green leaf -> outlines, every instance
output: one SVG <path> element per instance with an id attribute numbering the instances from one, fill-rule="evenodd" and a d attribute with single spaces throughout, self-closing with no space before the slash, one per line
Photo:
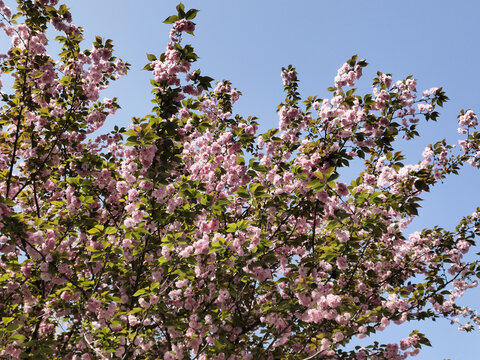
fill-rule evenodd
<path id="1" fill-rule="evenodd" d="M 26 339 L 26 336 L 25 336 L 21 334 L 14 334 L 9 337 L 9 340 L 16 341 L 21 341 Z"/>
<path id="2" fill-rule="evenodd" d="M 109 235 L 114 234 L 117 232 L 117 228 L 113 227 L 107 227 L 105 231 L 105 234 Z"/>
<path id="3" fill-rule="evenodd" d="M 220 198 L 222 199 L 218 199 L 216 203 L 219 205 L 223 205 L 222 206 L 231 204 L 230 200 L 229 200 L 226 198 Z"/>
<path id="4" fill-rule="evenodd" d="M 147 52 L 146 56 L 147 54 L 147 58 L 149 61 L 153 61 L 157 60 L 156 56 L 152 54 L 148 54 Z"/>
<path id="5" fill-rule="evenodd" d="M 335 168 L 333 167 L 329 168 L 325 171 L 325 175 L 324 173 L 326 179 L 330 179 L 332 176 L 335 170 Z"/>
<path id="6" fill-rule="evenodd" d="M 267 170 L 265 166 L 264 165 L 260 165 L 257 161 L 253 161 L 250 165 L 252 169 L 257 171 L 264 172 Z"/>
<path id="7" fill-rule="evenodd" d="M 417 189 L 419 190 L 423 190 L 428 192 L 429 191 L 429 187 L 428 186 L 425 182 L 421 180 L 416 180 L 414 184 Z"/>
<path id="8" fill-rule="evenodd" d="M 95 234 L 100 232 L 100 230 L 96 228 L 93 228 L 89 230 L 86 232 L 90 234 Z"/>
<path id="9" fill-rule="evenodd" d="M 94 253 L 90 258 L 89 262 L 96 262 L 105 258 L 105 253 L 103 252 L 96 252 L 98 253 Z"/>
<path id="10" fill-rule="evenodd" d="M 174 23 L 179 20 L 179 17 L 177 15 L 174 15 L 170 16 L 163 21 L 163 23 L 167 24 L 171 24 Z"/>
<path id="11" fill-rule="evenodd" d="M 140 307 L 137 307 L 133 309 L 128 313 L 131 314 L 132 314 L 132 315 L 136 313 L 142 312 L 144 310 Z"/>
<path id="12" fill-rule="evenodd" d="M 250 185 L 250 192 L 254 193 L 258 190 L 257 189 L 261 188 L 265 189 L 264 188 L 260 183 L 254 183 Z"/>
<path id="13" fill-rule="evenodd" d="M 193 20 L 196 16 L 199 11 L 200 10 L 195 9 L 191 9 L 186 13 L 185 18 L 185 19 L 189 20 Z"/>
<path id="14" fill-rule="evenodd" d="M 146 290 L 145 289 L 141 289 L 137 291 L 132 295 L 135 297 L 141 296 L 142 295 L 146 293 Z"/>
<path id="15" fill-rule="evenodd" d="M 80 286 L 85 289 L 87 289 L 93 286 L 94 286 L 95 282 L 93 281 L 84 281 L 79 284 L 79 286 Z"/>
<path id="16" fill-rule="evenodd" d="M 408 215 L 418 215 L 418 211 L 415 205 L 417 205 L 418 204 L 407 203 L 404 207 L 405 210 Z"/>
<path id="17" fill-rule="evenodd" d="M 245 165 L 245 161 L 243 157 L 240 156 L 236 158 L 238 159 L 236 160 L 237 164 L 241 165 Z"/>
<path id="18" fill-rule="evenodd" d="M 214 252 L 216 252 L 222 249 L 223 247 L 221 242 L 219 241 L 217 241 L 213 243 L 210 248 L 209 253 L 210 254 Z"/>
<path id="19" fill-rule="evenodd" d="M 7 331 L 12 332 L 18 329 L 23 325 L 16 323 L 14 324 L 10 324 L 6 327 Z"/>
<path id="20" fill-rule="evenodd" d="M 185 16 L 185 8 L 183 4 L 181 3 L 179 3 L 176 8 L 176 9 L 178 12 L 179 18 L 184 18 Z"/>
<path id="21" fill-rule="evenodd" d="M 250 194 L 244 187 L 240 187 L 235 193 L 241 198 L 245 198 L 246 199 L 250 198 Z"/>
<path id="22" fill-rule="evenodd" d="M 232 223 L 231 225 L 230 223 L 226 231 L 229 232 L 235 232 L 237 229 L 237 225 L 236 223 Z"/>
<path id="23" fill-rule="evenodd" d="M 324 176 L 322 172 L 321 171 L 318 171 L 314 172 L 315 177 L 316 177 L 321 180 L 325 179 L 324 178 Z"/>
<path id="24" fill-rule="evenodd" d="M 3 324 L 7 325 L 9 323 L 14 320 L 14 317 L 2 317 L 2 320 Z"/>
<path id="25" fill-rule="evenodd" d="M 307 189 L 311 189 L 315 190 L 323 187 L 324 185 L 325 184 L 321 181 L 317 179 L 315 179 L 307 185 Z"/>
<path id="26" fill-rule="evenodd" d="M 79 177 L 71 177 L 73 178 L 69 178 L 68 181 L 69 184 L 78 185 L 80 185 L 81 181 L 81 178 Z"/>
<path id="27" fill-rule="evenodd" d="M 154 282 L 150 284 L 150 289 L 153 290 L 154 290 L 160 287 L 160 283 L 156 282 Z"/>

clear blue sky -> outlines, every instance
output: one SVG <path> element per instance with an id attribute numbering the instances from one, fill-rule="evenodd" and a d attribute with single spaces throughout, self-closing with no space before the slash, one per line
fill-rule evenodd
<path id="1" fill-rule="evenodd" d="M 480 2 L 475 0 L 451 1 L 442 0 L 402 1 L 373 0 L 365 1 L 345 1 L 227 0 L 183 1 L 187 8 L 193 7 L 201 10 L 195 21 L 197 25 L 196 37 L 184 36 L 185 42 L 191 43 L 200 57 L 198 64 L 204 74 L 219 80 L 228 79 L 244 94 L 236 108 L 238 113 L 260 117 L 261 131 L 276 126 L 278 118 L 274 110 L 283 99 L 280 68 L 289 64 L 296 66 L 301 80 L 301 91 L 304 96 L 312 95 L 327 96 L 326 88 L 332 85 L 337 68 L 354 54 L 366 59 L 370 64 L 360 85 L 368 92 L 370 81 L 378 70 L 393 74 L 394 80 L 413 74 L 418 80 L 418 90 L 442 86 L 451 100 L 446 104 L 438 123 L 430 123 L 420 128 L 424 136 L 407 147 L 410 161 L 417 162 L 426 144 L 445 137 L 456 143 L 456 117 L 461 108 L 470 108 L 480 112 L 480 35 L 479 22 Z M 123 109 L 106 125 L 109 129 L 115 124 L 126 126 L 132 116 L 143 116 L 151 109 L 150 98 L 149 72 L 139 71 L 146 63 L 145 53 L 161 54 L 168 39 L 169 26 L 162 23 L 165 18 L 174 13 L 177 2 L 169 0 L 69 0 L 64 2 L 71 8 L 75 24 L 85 27 L 87 40 L 91 41 L 95 35 L 113 39 L 117 55 L 133 65 L 129 75 L 115 83 L 105 96 L 118 96 Z M 412 231 L 437 224 L 451 229 L 462 215 L 470 214 L 480 202 L 477 171 L 464 169 L 460 178 L 451 179 L 428 194 L 419 218 L 411 227 Z M 453 360 L 478 359 L 479 333 L 460 333 L 445 320 L 434 323 L 424 322 L 406 326 L 396 326 L 380 335 L 379 341 L 397 341 L 415 328 L 429 335 L 434 348 L 424 350 L 417 358 L 429 360 L 449 358 Z M 480 289 L 468 298 L 472 305 L 480 304 Z"/>

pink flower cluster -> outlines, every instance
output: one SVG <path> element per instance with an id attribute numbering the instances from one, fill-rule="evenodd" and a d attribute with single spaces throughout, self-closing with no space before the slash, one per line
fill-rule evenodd
<path id="1" fill-rule="evenodd" d="M 280 73 L 288 96 L 278 109 L 279 127 L 259 135 L 256 119 L 231 114 L 240 94 L 228 81 L 221 81 L 209 92 L 209 78 L 190 68 L 195 59 L 189 46 L 181 47 L 181 33 L 194 31 L 195 23 L 185 19 L 174 22 L 165 53 L 148 64 L 154 79 L 154 114 L 134 119 L 128 130 L 121 129 L 90 139 L 86 135 L 100 129 L 118 107 L 115 98 L 99 100 L 109 81 L 125 73 L 128 65 L 114 58 L 110 42 L 97 39 L 92 49 L 80 51 L 81 30 L 71 23 L 71 15 L 63 8 L 54 13 L 55 1 L 35 1 L 30 10 L 40 19 L 48 19 L 71 51 L 57 62 L 46 53 L 47 38 L 42 31 L 8 21 L 11 14 L 0 0 L 0 9 L 6 17 L 4 29 L 12 38 L 12 48 L 0 61 L 1 72 L 13 72 L 21 101 L 9 103 L 13 115 L 2 129 L 3 143 L 0 147 L 0 277 L 2 320 L 9 335 L 0 339 L 0 357 L 20 358 L 44 352 L 66 359 L 121 358 L 207 359 L 230 360 L 289 357 L 294 353 L 304 358 L 404 359 L 417 354 L 424 338 L 418 332 L 395 343 L 344 351 L 353 336 L 364 338 L 389 326 L 426 317 L 466 318 L 468 322 L 460 327 L 467 331 L 480 320 L 472 309 L 460 306 L 458 301 L 468 289 L 478 286 L 474 277 L 480 268 L 467 257 L 480 223 L 479 210 L 461 220 L 455 232 L 436 228 L 407 234 L 405 229 L 416 215 L 420 195 L 468 162 L 479 167 L 480 149 L 476 115 L 470 110 L 459 116 L 459 125 L 468 133 L 459 156 L 444 140 L 426 147 L 417 163 L 404 165 L 401 153 L 394 151 L 396 136 L 415 137 L 415 124 L 423 117 L 433 117 L 443 92 L 432 87 L 418 100 L 414 78 L 393 82 L 390 74 L 379 74 L 371 93 L 363 97 L 342 90 L 355 85 L 366 63 L 353 58 L 338 70 L 331 99 L 309 98 L 304 104 L 298 96 L 298 75 L 291 65 Z M 343 170 L 356 158 L 364 163 L 362 173 L 346 183 Z M 17 68 L 28 69 L 19 77 Z M 186 16 L 179 4 L 179 17 Z"/>

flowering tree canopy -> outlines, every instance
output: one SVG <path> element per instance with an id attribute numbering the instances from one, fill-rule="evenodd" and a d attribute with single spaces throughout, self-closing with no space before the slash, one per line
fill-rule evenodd
<path id="1" fill-rule="evenodd" d="M 465 258 L 480 228 L 478 212 L 464 217 L 454 231 L 436 227 L 407 235 L 405 228 L 416 217 L 422 193 L 458 172 L 464 164 L 480 167 L 480 142 L 476 116 L 470 109 L 459 114 L 459 131 L 465 136 L 457 148 L 442 140 L 427 147 L 418 163 L 406 166 L 396 138 L 415 139 L 419 120 L 435 121 L 447 97 L 440 87 L 418 93 L 413 77 L 394 82 L 389 74 L 377 73 L 371 94 L 357 95 L 354 87 L 367 63 L 354 56 L 339 69 L 328 99 L 299 97 L 297 72 L 290 66 L 281 70 L 286 97 L 278 108 L 279 126 L 259 135 L 257 118 L 234 115 L 233 106 L 241 94 L 228 81 L 216 82 L 193 67 L 197 57 L 191 45 L 182 45 L 182 38 L 196 29 L 193 21 L 198 11 L 177 5 L 177 13 L 164 21 L 172 26 L 166 50 L 159 56 L 149 55 L 145 70 L 151 71 L 154 107 L 150 115 L 133 119 L 129 129 L 119 128 L 105 135 L 98 132 L 105 120 L 119 108 L 116 98 L 100 100 L 100 92 L 128 70 L 129 64 L 114 57 L 112 41 L 97 37 L 91 48 L 83 49 L 82 29 L 74 25 L 69 10 L 55 0 L 20 0 L 15 14 L 0 0 L 1 26 L 13 45 L 0 57 L 0 71 L 13 77 L 13 85 L 1 92 L 0 137 L 0 357 L 7 359 L 218 359 L 403 359 L 416 354 L 429 340 L 416 330 L 408 338 L 356 348 L 349 344 L 354 337 L 364 338 L 395 323 L 442 317 L 462 317 L 464 330 L 471 330 L 480 321 L 475 311 L 456 302 L 468 288 L 476 287 L 480 265 Z M 54 58 L 47 53 L 47 29 L 53 26 L 61 51 Z M 348 184 L 339 178 L 353 160 L 363 164 L 356 177 Z"/>

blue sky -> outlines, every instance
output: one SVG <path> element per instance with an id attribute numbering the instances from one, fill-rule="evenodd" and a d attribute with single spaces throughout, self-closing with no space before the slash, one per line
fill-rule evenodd
<path id="1" fill-rule="evenodd" d="M 328 96 L 326 89 L 332 84 L 338 68 L 354 54 L 367 59 L 369 65 L 359 86 L 365 91 L 369 91 L 369 85 L 377 70 L 392 74 L 395 80 L 413 74 L 418 80 L 418 90 L 442 86 L 451 100 L 445 105 L 438 123 L 429 123 L 420 127 L 422 138 L 406 147 L 409 161 L 417 162 L 425 145 L 445 137 L 456 143 L 456 117 L 462 108 L 480 111 L 480 73 L 479 68 L 480 40 L 478 22 L 480 2 L 473 0 L 456 1 L 430 0 L 415 1 L 411 0 L 397 1 L 375 0 L 361 1 L 305 1 L 265 0 L 260 1 L 194 0 L 184 2 L 187 8 L 196 8 L 201 10 L 195 21 L 197 25 L 196 37 L 184 36 L 185 42 L 192 43 L 201 59 L 197 64 L 204 74 L 219 80 L 228 79 L 244 94 L 235 110 L 240 114 L 258 116 L 262 131 L 277 125 L 278 117 L 274 111 L 283 98 L 280 69 L 291 63 L 297 68 L 301 82 L 301 92 L 305 97 L 311 95 Z M 161 22 L 175 12 L 176 1 L 136 0 L 70 0 L 65 2 L 71 8 L 75 24 L 84 26 L 89 43 L 97 35 L 114 40 L 117 55 L 133 65 L 129 75 L 112 85 L 105 96 L 117 96 L 123 109 L 105 126 L 111 129 L 115 124 L 126 126 L 132 116 L 143 116 L 151 110 L 149 77 L 150 73 L 139 70 L 147 63 L 145 53 L 162 54 L 168 39 L 169 26 Z M 437 224 L 451 229 L 462 216 L 473 212 L 480 199 L 478 192 L 478 172 L 471 169 L 464 169 L 461 176 L 438 186 L 427 195 L 419 219 L 410 227 L 412 231 Z M 377 337 L 381 341 L 395 341 L 408 335 L 411 329 L 416 328 L 429 335 L 434 348 L 424 350 L 418 358 L 429 360 L 449 358 L 453 360 L 476 359 L 479 337 L 479 332 L 470 334 L 460 333 L 445 320 L 435 323 L 418 323 L 413 326 L 396 326 Z M 473 306 L 480 303 L 480 289 L 467 297 Z"/>

